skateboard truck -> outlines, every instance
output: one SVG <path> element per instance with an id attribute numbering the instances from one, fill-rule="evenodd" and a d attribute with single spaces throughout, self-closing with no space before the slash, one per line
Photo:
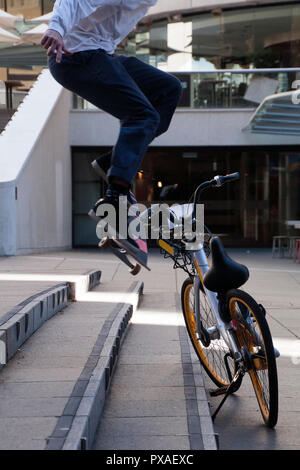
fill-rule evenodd
<path id="1" fill-rule="evenodd" d="M 126 254 L 126 250 L 125 250 L 121 248 L 112 240 L 108 237 L 104 237 L 98 244 L 99 248 L 103 248 L 107 247 L 124 263 L 130 268 L 129 270 L 130 274 L 135 275 L 136 275 L 140 272 L 141 268 L 141 267 L 137 262 L 134 266 L 134 264 L 130 262 Z"/>

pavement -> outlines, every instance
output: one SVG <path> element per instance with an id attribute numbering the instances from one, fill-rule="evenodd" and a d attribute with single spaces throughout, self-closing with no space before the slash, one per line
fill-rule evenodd
<path id="1" fill-rule="evenodd" d="M 0 449 L 152 449 L 208 450 L 217 448 L 216 432 L 220 449 L 300 449 L 300 399 L 299 395 L 300 361 L 299 337 L 300 333 L 300 266 L 289 259 L 272 258 L 270 250 L 237 250 L 229 250 L 229 254 L 249 267 L 251 276 L 244 288 L 267 308 L 267 316 L 276 347 L 281 351 L 278 361 L 280 406 L 278 424 L 275 430 L 269 430 L 263 425 L 251 385 L 245 382 L 236 395 L 229 398 L 213 426 L 211 419 L 211 413 L 221 398 L 209 398 L 207 391 L 212 385 L 199 364 L 188 340 L 180 309 L 180 288 L 186 274 L 172 268 L 171 261 L 163 259 L 156 249 L 150 252 L 150 273 L 143 269 L 137 277 L 132 277 L 125 266 L 110 254 L 97 250 L 81 250 L 4 258 L 0 258 L 0 320 L 28 297 L 33 301 L 43 292 L 47 293 L 61 285 L 73 285 L 75 296 L 64 304 L 24 341 L 0 372 Z M 86 274 L 101 271 L 100 283 L 88 284 L 85 279 Z"/>
<path id="2" fill-rule="evenodd" d="M 130 328 L 121 352 L 106 403 L 103 416 L 93 446 L 94 450 L 213 450 L 218 449 L 209 409 L 202 371 L 190 344 L 181 312 L 177 273 L 169 262 L 162 262 L 154 257 L 151 266 L 153 272 L 143 274 L 144 292 L 139 307 L 132 316 Z"/>
<path id="3" fill-rule="evenodd" d="M 243 288 L 251 294 L 258 302 L 263 304 L 267 311 L 267 320 L 272 334 L 274 346 L 278 348 L 281 354 L 277 361 L 279 388 L 279 416 L 277 425 L 273 430 L 269 430 L 263 424 L 249 378 L 245 377 L 243 384 L 238 393 L 230 397 L 218 416 L 214 424 L 215 432 L 219 434 L 219 445 L 221 450 L 300 450 L 300 396 L 299 392 L 300 380 L 300 265 L 287 258 L 283 259 L 272 258 L 270 250 L 243 250 L 233 249 L 228 252 L 235 259 L 246 264 L 250 270 L 250 278 Z M 215 410 L 216 406 L 219 402 L 219 398 L 210 398 L 211 410 Z M 211 386 L 209 379 L 205 378 L 206 388 Z"/>

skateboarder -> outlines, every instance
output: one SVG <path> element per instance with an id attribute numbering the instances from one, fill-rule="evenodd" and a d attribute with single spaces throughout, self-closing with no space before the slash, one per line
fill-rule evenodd
<path id="1" fill-rule="evenodd" d="M 96 202 L 93 209 L 95 214 L 100 203 L 111 204 L 116 208 L 118 221 L 119 196 L 127 196 L 130 204 L 130 188 L 141 164 L 148 146 L 154 138 L 167 131 L 182 93 L 181 82 L 175 77 L 141 61 L 135 57 L 115 54 L 115 48 L 133 29 L 140 19 L 144 17 L 150 7 L 156 4 L 158 0 L 57 0 L 54 7 L 54 12 L 48 29 L 41 40 L 41 44 L 47 51 L 50 73 L 62 86 L 80 96 L 99 108 L 119 119 L 120 123 L 120 133 L 110 156 L 98 160 L 97 164 L 101 171 L 107 172 L 108 188 L 104 197 Z"/>

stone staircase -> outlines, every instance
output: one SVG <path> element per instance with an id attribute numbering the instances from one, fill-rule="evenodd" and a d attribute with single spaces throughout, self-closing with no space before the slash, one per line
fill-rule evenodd
<path id="1" fill-rule="evenodd" d="M 243 130 L 253 133 L 258 134 L 292 135 L 300 137 L 300 106 L 299 91 L 297 90 L 269 96 L 264 100 L 255 113 L 247 127 Z"/>

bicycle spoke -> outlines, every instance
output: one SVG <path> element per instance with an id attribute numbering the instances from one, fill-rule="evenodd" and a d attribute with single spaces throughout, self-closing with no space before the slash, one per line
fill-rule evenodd
<path id="1" fill-rule="evenodd" d="M 278 392 L 276 364 L 271 336 L 267 323 L 258 306 L 250 296 L 242 291 L 236 291 L 238 294 L 229 295 L 229 307 L 238 342 L 241 348 L 246 348 L 250 356 L 250 365 L 248 370 L 262 414 L 265 421 L 268 426 L 272 427 L 277 423 L 278 405 Z"/>
<path id="2" fill-rule="evenodd" d="M 206 364 L 210 371 L 220 384 L 227 386 L 229 383 L 229 379 L 224 359 L 225 355 L 229 353 L 228 347 L 222 338 L 213 340 L 208 347 L 204 347 L 200 342 L 198 334 L 196 332 L 196 324 L 194 298 L 194 289 L 192 285 L 189 292 L 189 310 L 193 315 L 193 325 L 198 343 L 201 348 L 201 353 Z M 200 292 L 200 308 L 201 320 L 205 329 L 208 329 L 216 325 L 212 310 L 207 300 L 206 295 L 202 292 Z M 234 365 L 232 361 L 231 370 L 231 374 L 234 375 Z"/>

